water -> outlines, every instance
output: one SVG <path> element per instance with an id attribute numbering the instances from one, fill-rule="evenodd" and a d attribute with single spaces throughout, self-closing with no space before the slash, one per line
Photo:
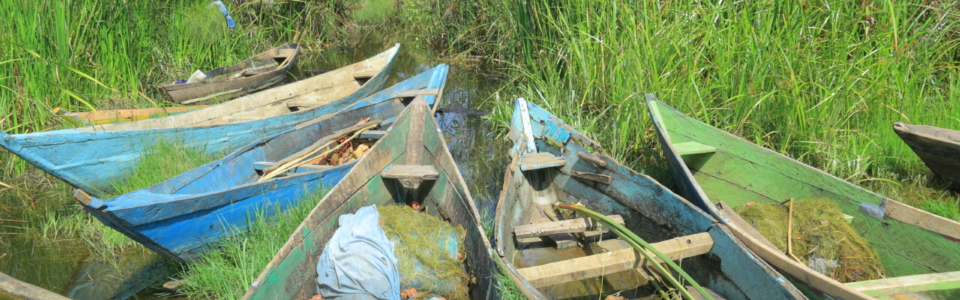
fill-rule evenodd
<path id="1" fill-rule="evenodd" d="M 116 252 L 100 253 L 86 242 L 80 232 L 56 232 L 54 224 L 66 222 L 64 218 L 80 208 L 70 197 L 72 189 L 67 185 L 34 169 L 19 178 L 0 178 L 2 182 L 20 186 L 33 202 L 12 190 L 0 191 L 0 271 L 24 281 L 75 299 L 122 299 L 132 297 L 142 299 L 157 299 L 169 295 L 158 287 L 176 273 L 178 269 L 175 264 L 139 246 L 132 246 Z M 450 149 L 463 175 L 486 222 L 491 224 L 502 179 L 508 147 L 505 140 L 498 137 L 490 122 L 478 116 L 455 113 L 438 113 L 437 118 Z M 389 86 L 420 73 L 440 63 L 431 52 L 415 41 L 402 40 L 396 36 L 387 36 L 377 32 L 360 31 L 352 38 L 360 43 L 353 49 L 341 49 L 303 54 L 296 78 L 304 78 L 304 71 L 328 70 L 369 57 L 399 42 L 402 46 L 386 86 Z M 485 78 L 478 69 L 452 66 L 440 103 L 440 108 L 455 102 L 477 110 L 501 85 Z M 11 157 L 5 151 L 0 154 L 0 160 L 7 162 Z"/>

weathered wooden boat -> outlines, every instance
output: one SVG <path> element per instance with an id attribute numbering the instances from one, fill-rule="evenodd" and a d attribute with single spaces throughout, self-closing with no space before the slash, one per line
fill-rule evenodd
<path id="1" fill-rule="evenodd" d="M 75 125 L 82 126 L 98 125 L 123 122 L 129 122 L 167 116 L 207 107 L 210 105 L 198 105 L 196 106 L 187 106 L 165 107 L 134 109 L 108 110 L 100 110 L 92 112 L 70 112 L 61 108 L 57 108 L 53 109 L 53 113 Z"/>
<path id="2" fill-rule="evenodd" d="M 812 298 L 868 299 L 931 290 L 955 289 L 951 291 L 927 292 L 932 295 L 952 299 L 960 297 L 956 289 L 960 286 L 960 223 L 923 211 L 867 190 L 817 169 L 691 118 L 661 102 L 648 93 L 647 101 L 662 147 L 681 194 L 702 209 L 724 222 L 756 254 L 786 274 Z M 731 209 L 750 202 L 761 203 L 783 202 L 791 198 L 798 199 L 826 198 L 834 201 L 845 214 L 853 217 L 852 225 L 878 252 L 888 278 L 884 279 L 843 284 L 788 258 Z"/>
<path id="3" fill-rule="evenodd" d="M 602 153 L 602 147 L 545 110 L 518 98 L 513 115 L 509 137 L 515 142 L 510 152 L 512 160 L 504 177 L 504 188 L 500 195 L 495 222 L 496 249 L 517 285 L 529 299 L 601 299 L 608 294 L 618 293 L 632 300 L 656 291 L 645 284 L 652 278 L 647 268 L 658 262 L 647 261 L 622 240 L 597 230 L 591 221 L 571 218 L 552 210 L 556 202 L 579 203 L 599 213 L 617 218 L 629 229 L 675 260 L 681 260 L 682 269 L 702 286 L 719 294 L 726 299 L 804 299 L 803 295 L 772 268 L 748 251 L 733 235 L 728 228 L 648 176 L 635 172 Z"/>
<path id="4" fill-rule="evenodd" d="M 327 73 L 202 109 L 165 117 L 131 122 L 100 125 L 61 130 L 12 135 L 0 132 L 0 145 L 35 166 L 95 196 L 104 197 L 112 190 L 111 184 L 124 180 L 148 147 L 160 140 L 181 143 L 186 147 L 201 149 L 209 154 L 229 152 L 257 140 L 287 129 L 296 124 L 344 109 L 382 89 L 399 46 L 395 46 L 387 51 L 364 61 Z M 395 90 L 420 89 L 436 81 L 431 79 L 445 77 L 447 66 L 440 66 L 394 87 Z"/>
<path id="5" fill-rule="evenodd" d="M 426 94 L 425 101 L 431 105 L 437 101 L 436 91 L 444 86 L 445 76 L 432 79 L 430 84 L 408 85 L 411 89 L 399 90 L 395 87 L 384 90 L 354 105 L 353 109 L 331 114 L 294 126 L 289 130 L 247 145 L 219 160 L 214 161 L 169 179 L 156 185 L 106 200 L 91 197 L 79 190 L 75 192 L 75 197 L 85 209 L 102 222 L 156 252 L 181 261 L 190 261 L 222 239 L 246 230 L 249 223 L 256 219 L 258 210 L 262 210 L 265 218 L 285 209 L 324 187 L 332 187 L 351 169 L 356 161 L 334 165 L 304 164 L 285 172 L 281 176 L 270 178 L 266 174 L 284 164 L 304 155 L 307 147 L 313 145 L 332 148 L 341 144 L 338 140 L 372 124 L 368 123 L 357 124 L 362 120 L 369 119 L 387 128 L 416 95 Z M 351 141 L 355 143 L 362 139 L 378 139 L 376 132 L 369 131 Z"/>
<path id="6" fill-rule="evenodd" d="M 290 70 L 296 66 L 299 59 L 301 47 L 296 42 L 279 46 L 260 53 L 233 65 L 219 68 L 205 72 L 202 80 L 198 82 L 161 85 L 157 87 L 164 95 L 166 99 L 172 102 L 186 104 L 198 103 L 216 99 L 229 99 L 262 90 L 282 82 Z"/>
<path id="7" fill-rule="evenodd" d="M 493 252 L 480 224 L 480 217 L 465 183 L 450 153 L 426 102 L 417 98 L 400 116 L 389 131 L 319 203 L 295 231 L 257 279 L 243 299 L 307 299 L 317 293 L 317 262 L 324 247 L 336 230 L 338 218 L 344 214 L 355 213 L 359 208 L 375 204 L 379 206 L 417 201 L 425 206 L 425 211 L 434 216 L 463 227 L 467 231 L 464 243 L 466 262 L 474 282 L 469 286 L 472 299 L 500 299 L 494 275 L 496 264 Z"/>
<path id="8" fill-rule="evenodd" d="M 0 273 L 0 298 L 12 297 L 13 299 L 36 300 L 69 300 L 69 298 L 63 296 L 25 282 L 19 280 L 1 272 Z"/>
<path id="9" fill-rule="evenodd" d="M 893 129 L 900 137 L 921 159 L 930 170 L 943 179 L 951 183 L 951 189 L 960 190 L 960 131 L 924 125 L 913 125 L 896 122 Z"/>

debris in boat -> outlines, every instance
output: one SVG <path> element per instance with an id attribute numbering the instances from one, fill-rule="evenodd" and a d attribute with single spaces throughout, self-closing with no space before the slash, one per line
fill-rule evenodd
<path id="1" fill-rule="evenodd" d="M 853 282 L 883 278 L 883 266 L 875 249 L 846 221 L 846 217 L 833 201 L 826 199 L 809 199 L 797 201 L 793 205 L 792 217 L 788 213 L 789 208 L 777 203 L 761 203 L 735 208 L 735 210 L 743 219 L 753 221 L 760 233 L 783 252 L 787 252 L 789 242 L 793 254 L 810 268 L 841 282 Z M 787 223 L 792 218 L 792 226 L 788 230 Z"/>
<path id="2" fill-rule="evenodd" d="M 438 296 L 453 300 L 468 299 L 468 291 L 469 277 L 463 269 L 463 242 L 466 232 L 461 226 L 454 226 L 449 223 L 418 211 L 405 205 L 389 205 L 378 207 L 382 227 L 389 239 L 395 243 L 395 253 L 399 263 L 401 285 L 404 289 L 415 288 L 420 291 L 429 291 L 429 295 L 417 295 L 420 296 Z"/>
<path id="3" fill-rule="evenodd" d="M 380 215 L 375 205 L 360 208 L 355 214 L 343 214 L 338 220 L 339 226 L 323 250 L 317 265 L 317 293 L 327 299 L 354 299 L 359 295 L 369 295 L 378 299 L 400 299 L 400 276 L 397 269 L 398 261 L 395 251 L 394 243 L 389 240 L 380 225 Z"/>

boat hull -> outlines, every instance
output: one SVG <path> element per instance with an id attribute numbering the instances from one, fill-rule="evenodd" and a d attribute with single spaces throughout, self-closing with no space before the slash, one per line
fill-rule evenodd
<path id="1" fill-rule="evenodd" d="M 951 189 L 960 190 L 960 131 L 951 130 L 932 126 L 906 124 L 898 122 L 894 124 L 894 130 L 900 137 L 918 156 L 931 171 L 945 180 L 951 183 Z"/>
<path id="2" fill-rule="evenodd" d="M 719 224 L 712 218 L 651 178 L 627 168 L 606 155 L 589 153 L 583 146 L 595 144 L 542 108 L 528 103 L 529 119 L 537 153 L 547 153 L 562 158 L 565 163 L 562 167 L 525 171 L 519 165 L 527 146 L 519 101 L 512 120 L 510 137 L 515 143 L 511 151 L 512 162 L 505 175 L 504 188 L 497 207 L 495 235 L 497 250 L 517 284 L 529 299 L 542 299 L 584 297 L 595 299 L 604 287 L 590 287 L 588 282 L 534 287 L 518 270 L 522 267 L 530 267 L 564 259 L 541 259 L 534 263 L 511 260 L 530 251 L 543 255 L 542 249 L 518 247 L 513 236 L 513 228 L 530 222 L 530 215 L 537 207 L 559 201 L 567 203 L 582 203 L 585 207 L 605 215 L 621 215 L 626 222 L 626 227 L 648 241 L 660 241 L 707 232 L 714 243 L 707 254 L 682 259 L 682 267 L 701 285 L 720 293 L 727 299 L 803 299 L 802 294 L 771 267 L 753 255 L 733 235 L 726 226 Z M 609 176 L 609 183 L 588 179 Z M 644 295 L 621 294 L 633 299 Z M 600 175 L 575 177 L 574 173 Z M 605 276 L 627 276 L 620 273 Z"/>
<path id="3" fill-rule="evenodd" d="M 474 299 L 501 299 L 494 274 L 496 265 L 490 245 L 480 225 L 480 217 L 460 173 L 450 154 L 426 103 L 415 100 L 397 120 L 388 134 L 371 149 L 344 178 L 341 182 L 328 193 L 310 213 L 260 275 L 243 299 L 307 299 L 316 294 L 317 286 L 316 266 L 323 249 L 336 230 L 339 216 L 352 213 L 365 206 L 403 203 L 395 192 L 400 184 L 394 179 L 382 178 L 384 170 L 395 165 L 433 165 L 439 173 L 438 178 L 430 183 L 424 182 L 419 189 L 424 209 L 432 215 L 464 228 L 466 232 L 464 243 L 466 264 L 470 267 L 475 283 L 470 285 L 470 296 Z"/>
<path id="4" fill-rule="evenodd" d="M 299 123 L 356 106 L 362 106 L 366 97 L 381 89 L 387 74 L 380 74 L 357 90 L 350 91 L 347 96 L 325 104 L 273 116 L 264 116 L 249 121 L 231 122 L 227 119 L 217 117 L 217 123 L 192 126 L 176 126 L 178 122 L 202 118 L 204 111 L 227 105 L 235 106 L 244 104 L 230 102 L 201 109 L 161 118 L 72 129 L 12 135 L 0 133 L 0 145 L 35 166 L 94 196 L 106 197 L 112 189 L 112 184 L 125 180 L 150 145 L 162 140 L 198 150 L 208 154 L 228 153 L 244 145 L 288 129 Z M 393 92 L 427 88 L 446 76 L 447 67 L 442 65 L 386 90 Z M 280 92 L 290 84 L 283 87 L 248 96 L 255 97 L 260 94 Z M 286 104 L 277 103 L 273 106 Z"/>
<path id="5" fill-rule="evenodd" d="M 749 202 L 762 203 L 777 203 L 791 199 L 831 199 L 845 214 L 853 217 L 852 225 L 877 251 L 885 268 L 884 275 L 888 277 L 935 273 L 960 270 L 960 224 L 905 205 L 867 190 L 817 169 L 691 118 L 647 94 L 647 102 L 666 158 L 684 197 L 719 214 L 720 219 L 741 219 L 731 212 L 724 214 L 717 209 L 716 203 L 724 203 L 730 207 L 738 207 Z M 820 274 L 794 261 L 776 249 L 769 249 L 767 240 L 744 225 L 739 226 L 730 221 L 730 228 L 743 240 L 751 240 L 756 243 L 747 243 L 752 250 L 800 284 L 808 297 L 820 299 L 826 295 L 848 299 L 873 299 L 866 294 Z M 868 214 L 860 207 L 879 208 L 882 220 Z M 957 290 L 936 293 L 947 298 L 958 298 Z M 899 217 L 905 212 L 914 217 L 911 222 Z M 713 149 L 710 151 L 689 151 L 693 149 Z"/>
<path id="6" fill-rule="evenodd" d="M 257 64 L 276 63 L 276 67 L 271 70 L 246 77 L 208 81 L 204 82 L 176 84 L 162 85 L 157 87 L 169 102 L 191 104 L 217 99 L 230 99 L 262 90 L 282 82 L 286 76 L 298 63 L 301 49 L 298 44 L 292 43 L 273 48 L 249 58 L 238 64 L 209 71 L 204 74 L 209 78 L 241 72 Z"/>
<path id="7" fill-rule="evenodd" d="M 253 166 L 260 162 L 276 162 L 303 149 L 322 137 L 330 136 L 352 126 L 365 119 L 382 121 L 382 127 L 388 127 L 410 101 L 392 96 L 410 90 L 395 90 L 396 86 L 369 97 L 354 108 L 306 122 L 286 131 L 245 146 L 221 159 L 196 168 L 153 186 L 106 200 L 86 197 L 77 191 L 77 199 L 84 208 L 102 222 L 156 252 L 181 261 L 190 261 L 225 238 L 247 230 L 248 226 L 258 218 L 270 218 L 313 194 L 336 185 L 353 166 L 355 161 L 320 171 L 308 168 L 293 169 L 289 175 L 260 181 L 261 175 Z M 403 86 L 439 89 L 444 86 L 445 76 L 419 85 Z M 432 106 L 438 100 L 436 96 L 426 96 L 424 100 Z M 418 76 L 407 81 L 421 81 Z"/>

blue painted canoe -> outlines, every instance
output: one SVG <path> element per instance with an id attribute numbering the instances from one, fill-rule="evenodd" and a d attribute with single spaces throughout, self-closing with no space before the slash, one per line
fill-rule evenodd
<path id="1" fill-rule="evenodd" d="M 647 273 L 635 269 L 636 261 L 613 261 L 617 259 L 631 259 L 636 256 L 635 251 L 613 236 L 597 243 L 598 233 L 528 238 L 524 235 L 517 236 L 515 230 L 521 226 L 563 219 L 551 207 L 556 202 L 577 203 L 605 215 L 621 215 L 627 228 L 654 245 L 679 244 L 674 253 L 700 254 L 682 259 L 680 266 L 702 286 L 719 294 L 726 299 L 804 299 L 803 295 L 782 276 L 744 247 L 725 226 L 648 176 L 635 172 L 602 153 L 601 147 L 542 108 L 518 98 L 511 124 L 510 137 L 514 144 L 510 152 L 512 161 L 506 172 L 495 219 L 496 249 L 516 284 L 526 296 L 532 299 L 601 299 L 607 295 L 622 291 L 621 295 L 631 299 L 639 298 L 652 292 L 650 288 L 636 288 Z M 557 249 L 566 239 L 573 242 L 573 248 L 562 250 Z M 691 243 L 698 245 L 696 249 L 685 249 Z M 595 149 L 593 154 L 584 148 Z"/>
<path id="2" fill-rule="evenodd" d="M 330 72 L 198 110 L 160 118 L 52 131 L 11 135 L 0 132 L 0 145 L 31 164 L 92 195 L 103 197 L 113 190 L 111 184 L 126 179 L 148 145 L 152 145 L 162 139 L 205 151 L 210 154 L 229 152 L 249 143 L 288 129 L 293 125 L 347 108 L 383 88 L 399 47 L 399 45 L 368 59 Z M 445 68 L 424 76 L 445 76 Z"/>
<path id="3" fill-rule="evenodd" d="M 371 96 L 355 104 L 348 110 L 328 115 L 291 127 L 286 131 L 247 145 L 219 160 L 211 162 L 152 186 L 113 198 L 104 200 L 88 196 L 81 190 L 75 191 L 75 197 L 85 209 L 105 224 L 156 252 L 181 261 L 190 261 L 219 241 L 235 233 L 245 231 L 249 223 L 257 217 L 256 212 L 261 209 L 266 218 L 297 203 L 307 195 L 325 187 L 333 187 L 351 168 L 356 161 L 335 166 L 303 166 L 290 170 L 286 175 L 260 181 L 263 168 L 297 153 L 320 140 L 335 140 L 353 131 L 344 131 L 366 118 L 382 121 L 385 129 L 403 110 L 406 104 L 413 100 L 413 95 L 422 96 L 432 105 L 438 96 L 422 95 L 434 93 L 443 88 L 446 78 L 446 66 L 441 65 L 423 74 L 416 76 Z"/>
<path id="4" fill-rule="evenodd" d="M 258 277 L 242 299 L 308 299 L 317 293 L 317 263 L 324 248 L 337 229 L 340 215 L 354 213 L 362 207 L 407 204 L 416 201 L 423 204 L 425 213 L 465 229 L 466 234 L 463 242 L 464 265 L 468 266 L 471 282 L 468 287 L 470 299 L 502 299 L 495 274 L 497 268 L 495 255 L 480 223 L 481 218 L 461 174 L 448 149 L 444 138 L 426 102 L 416 98 L 396 121 L 392 128 L 317 205 L 294 232 Z M 405 181 L 413 177 L 400 178 L 387 173 L 396 168 L 411 170 L 410 166 L 433 169 L 432 176 L 416 178 L 421 181 L 409 190 Z M 419 172 L 409 172 L 408 175 L 426 175 Z"/>

